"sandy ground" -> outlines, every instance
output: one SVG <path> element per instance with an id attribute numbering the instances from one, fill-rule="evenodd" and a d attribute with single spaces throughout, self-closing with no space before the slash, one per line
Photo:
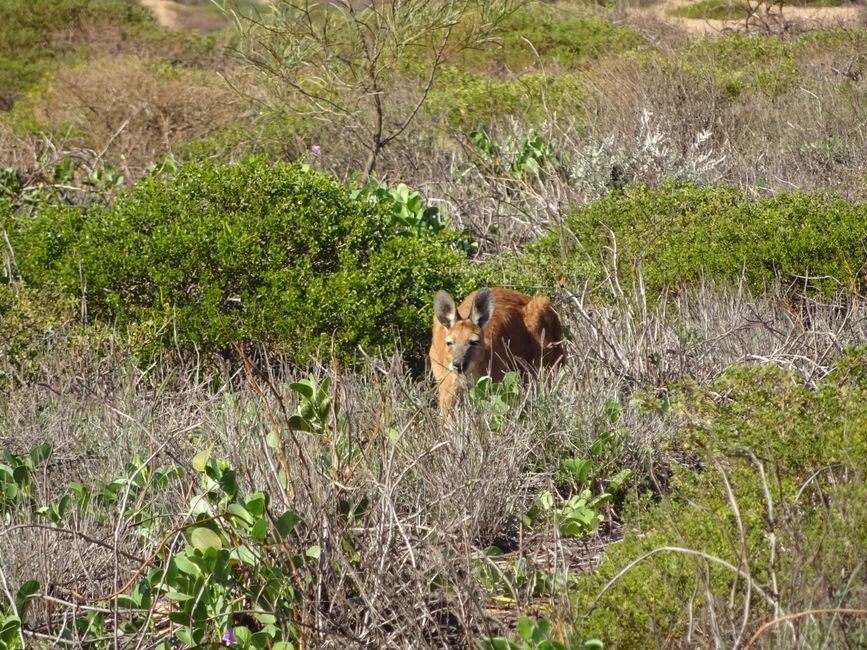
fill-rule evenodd
<path id="1" fill-rule="evenodd" d="M 786 21 L 797 21 L 805 27 L 864 24 L 866 9 L 853 5 L 847 5 L 842 7 L 803 7 L 787 6 L 783 11 L 783 16 Z M 669 14 L 670 10 L 690 3 L 693 0 L 665 0 L 652 6 L 633 10 L 635 18 L 647 17 L 665 21 L 673 26 L 692 32 L 715 32 L 743 28 L 743 21 L 726 21 L 707 19 L 689 19 L 674 17 Z M 171 0 L 140 0 L 141 4 L 152 11 L 161 25 L 173 29 L 193 29 L 205 31 L 219 28 L 214 19 L 204 19 L 202 13 L 194 8 L 181 5 Z"/>
<path id="2" fill-rule="evenodd" d="M 140 0 L 141 4 L 153 12 L 159 24 L 167 28 L 176 29 L 180 27 L 175 3 L 170 0 Z"/>
<path id="3" fill-rule="evenodd" d="M 865 8 L 849 4 L 841 7 L 819 7 L 785 6 L 782 12 L 783 19 L 787 22 L 797 23 L 805 28 L 844 26 L 854 26 L 864 22 Z M 663 0 L 662 2 L 635 11 L 635 17 L 646 16 L 665 21 L 671 25 L 692 33 L 708 33 L 743 29 L 745 20 L 688 19 L 669 15 L 671 10 L 691 4 L 695 0 Z"/>

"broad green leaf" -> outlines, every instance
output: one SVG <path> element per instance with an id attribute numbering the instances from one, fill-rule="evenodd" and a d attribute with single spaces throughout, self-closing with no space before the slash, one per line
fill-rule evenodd
<path id="1" fill-rule="evenodd" d="M 120 594 L 115 598 L 117 605 L 121 608 L 131 608 L 133 609 L 138 608 L 141 606 L 140 602 L 133 597 L 125 594 Z"/>
<path id="2" fill-rule="evenodd" d="M 29 580 L 24 582 L 18 590 L 15 597 L 15 603 L 19 616 L 24 617 L 29 606 L 31 598 L 39 591 L 40 584 L 37 580 Z"/>
<path id="3" fill-rule="evenodd" d="M 46 461 L 51 457 L 53 450 L 51 446 L 47 444 L 42 444 L 33 448 L 30 453 L 30 459 L 33 467 L 34 467 Z"/>
<path id="4" fill-rule="evenodd" d="M 248 627 L 242 626 L 233 627 L 234 635 L 238 644 L 242 647 L 248 646 L 251 640 L 252 634 Z"/>
<path id="5" fill-rule="evenodd" d="M 218 550 L 222 548 L 222 542 L 220 536 L 209 528 L 202 527 L 198 527 L 192 530 L 190 538 L 190 542 L 193 547 L 204 553 L 208 549 Z"/>
<path id="6" fill-rule="evenodd" d="M 298 415 L 294 415 L 289 418 L 288 423 L 291 429 L 311 433 L 315 432 L 312 426 L 307 420 L 302 417 Z"/>
<path id="7" fill-rule="evenodd" d="M 589 459 L 573 458 L 562 461 L 564 468 L 568 471 L 575 482 L 579 484 L 584 483 L 587 479 L 593 466 L 593 462 Z"/>
<path id="8" fill-rule="evenodd" d="M 312 545 L 306 550 L 305 555 L 310 558 L 317 559 L 319 558 L 321 553 L 321 549 L 319 545 Z"/>
<path id="9" fill-rule="evenodd" d="M 267 502 L 267 498 L 265 494 L 261 492 L 257 492 L 250 495 L 245 501 L 245 508 L 255 517 L 261 517 L 264 515 Z"/>
<path id="10" fill-rule="evenodd" d="M 194 470 L 200 473 L 204 473 L 207 468 L 210 459 L 211 447 L 209 446 L 208 448 L 197 453 L 193 458 L 191 463 Z"/>
<path id="11" fill-rule="evenodd" d="M 173 561 L 178 570 L 186 574 L 194 576 L 199 576 L 202 574 L 202 570 L 200 566 L 194 562 L 184 554 L 177 554 L 173 557 Z"/>
<path id="12" fill-rule="evenodd" d="M 176 629 L 175 634 L 179 640 L 183 643 L 188 646 L 193 646 L 195 644 L 188 628 L 183 627 Z M 171 620 L 171 614 L 170 617 Z"/>
<path id="13" fill-rule="evenodd" d="M 247 565 L 254 566 L 257 564 L 258 560 L 256 553 L 247 545 L 241 545 L 231 551 L 229 557 Z"/>
<path id="14" fill-rule="evenodd" d="M 289 384 L 288 388 L 308 399 L 312 399 L 315 393 L 315 383 L 310 379 L 303 379 L 297 382 Z"/>
<path id="15" fill-rule="evenodd" d="M 256 521 L 249 534 L 258 542 L 263 543 L 267 535 L 268 527 L 268 520 L 266 517 L 262 517 Z"/>
<path id="16" fill-rule="evenodd" d="M 622 470 L 610 480 L 609 489 L 612 493 L 616 493 L 622 486 L 624 482 L 628 480 L 632 475 L 632 470 L 627 468 Z"/>
<path id="17" fill-rule="evenodd" d="M 239 518 L 247 524 L 250 525 L 254 523 L 255 517 L 250 513 L 246 507 L 238 503 L 230 503 L 227 507 L 227 511 Z"/>
<path id="18" fill-rule="evenodd" d="M 300 516 L 295 511 L 286 511 L 275 522 L 275 527 L 280 538 L 284 538 L 291 534 L 295 527 L 301 520 Z"/>
<path id="19" fill-rule="evenodd" d="M 192 599 L 194 596 L 190 594 L 186 594 L 175 590 L 170 590 L 166 592 L 165 597 L 170 600 L 177 602 L 184 602 Z"/>
<path id="20" fill-rule="evenodd" d="M 518 632 L 521 639 L 527 642 L 533 641 L 534 623 L 527 616 L 520 616 L 517 621 L 516 626 Z"/>

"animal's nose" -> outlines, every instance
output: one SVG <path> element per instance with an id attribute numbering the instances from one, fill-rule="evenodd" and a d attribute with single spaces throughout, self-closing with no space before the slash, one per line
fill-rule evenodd
<path id="1" fill-rule="evenodd" d="M 462 359 L 460 360 L 453 360 L 451 364 L 451 369 L 459 374 L 464 374 L 467 369 L 469 364 L 467 359 Z"/>

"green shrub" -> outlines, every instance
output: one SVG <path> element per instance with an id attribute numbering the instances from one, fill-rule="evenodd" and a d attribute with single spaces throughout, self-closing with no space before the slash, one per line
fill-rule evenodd
<path id="1" fill-rule="evenodd" d="M 617 25 L 601 17 L 580 17 L 561 19 L 534 8 L 517 13 L 507 24 L 503 42 L 507 65 L 514 68 L 523 57 L 534 57 L 536 52 L 543 60 L 555 62 L 562 66 L 572 68 L 585 65 L 605 54 L 634 50 L 646 44 L 645 38 L 630 28 Z M 527 41 L 534 47 L 532 51 Z"/>
<path id="2" fill-rule="evenodd" d="M 549 112 L 568 115 L 574 118 L 583 116 L 582 101 L 586 95 L 582 76 L 578 74 L 564 74 L 550 78 L 540 73 L 528 73 L 510 80 L 492 79 L 476 75 L 454 67 L 443 68 L 442 81 L 431 94 L 424 109 L 426 116 L 435 120 L 444 122 L 451 128 L 466 132 L 484 126 L 500 123 L 519 115 L 529 123 L 544 121 Z"/>
<path id="3" fill-rule="evenodd" d="M 628 51 L 641 48 L 648 43 L 636 30 L 616 24 L 600 16 L 565 16 L 554 8 L 538 3 L 530 3 L 503 22 L 502 33 L 497 46 L 465 54 L 460 64 L 468 69 L 482 72 L 504 70 L 523 72 L 535 68 L 540 61 L 545 64 L 554 64 L 567 68 L 583 68 L 606 54 Z"/>
<path id="4" fill-rule="evenodd" d="M 673 465 L 672 493 L 657 504 L 634 502 L 624 543 L 609 546 L 597 575 L 579 579 L 579 599 L 592 610 L 577 624 L 582 635 L 598 635 L 608 647 L 671 648 L 705 646 L 714 638 L 731 647 L 743 616 L 747 615 L 746 638 L 773 614 L 772 600 L 776 595 L 783 613 L 823 607 L 862 607 L 867 596 L 863 558 L 867 552 L 867 485 L 864 473 L 867 451 L 863 427 L 867 419 L 867 348 L 852 349 L 833 374 L 815 389 L 804 386 L 793 374 L 771 365 L 732 368 L 710 387 L 684 386 L 674 398 L 681 428 L 676 440 L 680 457 L 692 460 Z M 800 627 L 801 645 L 815 647 L 811 634 L 821 634 L 828 645 L 843 647 L 865 637 L 859 621 L 822 617 Z M 710 559 L 661 547 L 676 547 L 720 559 L 741 570 L 742 576 Z M 620 576 L 595 603 L 602 586 L 630 563 L 657 549 Z M 780 634 L 778 647 L 791 647 L 792 640 L 783 624 L 767 635 Z M 745 575 L 753 582 L 748 590 Z M 743 609 L 749 596 L 750 610 Z"/>
<path id="5" fill-rule="evenodd" d="M 554 232 L 529 245 L 526 258 L 518 263 L 525 274 L 550 283 L 562 274 L 578 286 L 586 279 L 599 282 L 610 265 L 610 237 L 613 233 L 618 248 L 618 272 L 628 278 L 640 259 L 646 287 L 653 293 L 704 277 L 734 283 L 742 273 L 749 286 L 757 290 L 776 278 L 803 290 L 804 284 L 800 277 L 809 276 L 808 289 L 831 292 L 842 287 L 856 291 L 864 287 L 867 258 L 867 205 L 844 201 L 839 195 L 791 193 L 757 201 L 749 199 L 730 186 L 697 186 L 688 182 L 665 182 L 657 190 L 641 185 L 629 185 L 622 191 L 614 191 L 585 208 L 575 210 L 566 217 L 566 231 Z"/>
<path id="6" fill-rule="evenodd" d="M 53 345 L 76 315 L 75 299 L 56 291 L 35 291 L 23 285 L 14 288 L 0 283 L 0 388 L 12 382 L 27 382 L 37 375 L 39 365 L 45 351 L 53 349 Z"/>
<path id="7" fill-rule="evenodd" d="M 165 326 L 158 344 L 226 353 L 237 340 L 264 343 L 302 363 L 317 351 L 331 352 L 346 361 L 361 347 L 369 352 L 392 351 L 399 337 L 416 366 L 420 365 L 429 326 L 431 297 L 439 287 L 468 291 L 464 277 L 466 256 L 457 250 L 459 236 L 447 228 L 438 233 L 409 234 L 393 223 L 389 203 L 350 198 L 350 189 L 302 165 L 273 164 L 256 159 L 234 166 L 216 166 L 207 163 L 183 165 L 170 179 L 145 178 L 108 208 L 93 208 L 85 215 L 66 208 L 47 208 L 32 217 L 6 218 L 21 275 L 36 288 L 61 287 L 74 296 L 84 292 L 90 317 L 117 323 L 123 329 L 149 323 Z"/>
<path id="8" fill-rule="evenodd" d="M 704 38 L 692 41 L 672 55 L 664 58 L 657 54 L 648 55 L 653 62 L 674 73 L 685 72 L 700 80 L 711 79 L 732 98 L 745 93 L 760 93 L 778 96 L 797 87 L 801 76 L 798 64 L 796 44 L 770 36 L 752 36 L 736 33 L 728 33 L 716 38 Z"/>

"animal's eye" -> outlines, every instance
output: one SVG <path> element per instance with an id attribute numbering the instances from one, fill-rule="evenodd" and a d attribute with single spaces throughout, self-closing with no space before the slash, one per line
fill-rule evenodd
<path id="1" fill-rule="evenodd" d="M 446 346 L 450 348 L 452 347 L 454 342 L 450 340 L 446 340 Z"/>
<path id="2" fill-rule="evenodd" d="M 468 340 L 469 345 L 473 346 L 477 346 L 478 345 L 480 341 L 478 339 Z"/>

